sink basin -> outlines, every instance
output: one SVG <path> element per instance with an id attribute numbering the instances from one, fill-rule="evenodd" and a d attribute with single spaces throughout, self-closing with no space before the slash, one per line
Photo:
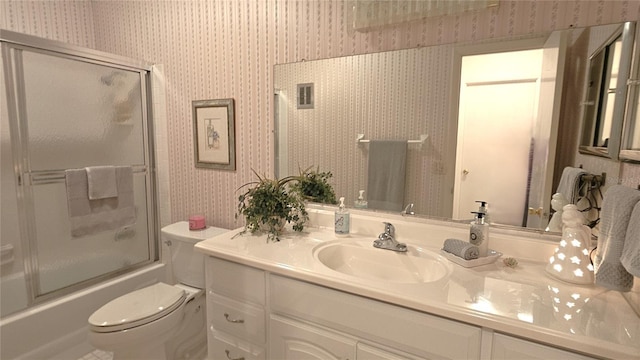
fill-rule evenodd
<path id="1" fill-rule="evenodd" d="M 373 248 L 373 240 L 345 241 L 338 240 L 320 245 L 314 249 L 314 257 L 322 264 L 330 269 L 356 278 L 377 281 L 400 283 L 425 283 L 432 282 L 442 279 L 450 273 L 451 268 L 446 259 L 439 254 L 414 246 L 408 245 L 408 251 L 404 253 L 381 249 Z"/>

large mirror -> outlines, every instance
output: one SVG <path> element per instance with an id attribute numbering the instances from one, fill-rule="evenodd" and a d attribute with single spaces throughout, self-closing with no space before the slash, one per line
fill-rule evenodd
<path id="1" fill-rule="evenodd" d="M 408 142 L 402 158 L 406 165 L 404 173 L 385 174 L 403 185 L 403 194 L 391 211 L 399 211 L 412 203 L 415 214 L 459 220 L 469 219 L 478 206 L 474 201 L 488 201 L 492 223 L 539 229 L 544 229 L 549 219 L 550 201 L 565 166 L 575 166 L 586 85 L 588 61 L 594 50 L 602 47 L 618 24 L 558 31 L 543 35 L 467 44 L 451 44 L 304 62 L 276 65 L 274 71 L 276 131 L 276 175 L 282 177 L 314 165 L 332 172 L 337 196 L 345 196 L 347 205 L 353 206 L 360 190 L 365 190 L 365 198 L 371 198 L 370 169 L 375 168 L 375 160 L 394 161 L 392 156 L 368 156 L 386 140 Z M 298 85 L 311 86 L 313 99 L 299 96 Z M 301 100 L 313 102 L 313 108 L 297 106 Z"/>

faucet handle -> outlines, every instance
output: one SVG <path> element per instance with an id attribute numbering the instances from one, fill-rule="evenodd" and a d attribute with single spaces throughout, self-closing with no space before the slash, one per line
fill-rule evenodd
<path id="1" fill-rule="evenodd" d="M 385 226 L 385 233 L 386 233 L 392 236 L 395 234 L 395 229 L 393 225 L 391 223 L 387 222 L 383 222 Z"/>
<path id="2" fill-rule="evenodd" d="M 414 206 L 414 204 L 413 203 L 409 203 L 401 213 L 403 216 L 406 215 L 415 215 Z"/>

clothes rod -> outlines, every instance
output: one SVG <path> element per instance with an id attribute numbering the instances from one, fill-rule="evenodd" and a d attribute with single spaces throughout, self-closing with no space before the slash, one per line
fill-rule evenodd
<path id="1" fill-rule="evenodd" d="M 408 145 L 409 144 L 418 144 L 422 146 L 428 138 L 430 136 L 426 134 L 421 134 L 419 140 L 407 140 Z M 370 143 L 371 140 L 365 139 L 364 140 L 365 135 L 363 134 L 357 134 L 356 143 L 359 144 L 363 144 Z"/>

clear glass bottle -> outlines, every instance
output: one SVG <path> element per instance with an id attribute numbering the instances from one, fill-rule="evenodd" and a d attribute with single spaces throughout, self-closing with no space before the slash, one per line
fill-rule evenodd
<path id="1" fill-rule="evenodd" d="M 365 209 L 368 207 L 368 203 L 367 200 L 364 199 L 364 190 L 359 190 L 359 195 L 357 199 L 354 203 L 354 207 L 357 208 L 361 209 Z"/>
<path id="2" fill-rule="evenodd" d="M 348 235 L 350 230 L 350 215 L 349 210 L 345 207 L 344 202 L 344 197 L 340 197 L 339 202 L 340 200 L 339 208 L 335 212 L 335 235 Z"/>

